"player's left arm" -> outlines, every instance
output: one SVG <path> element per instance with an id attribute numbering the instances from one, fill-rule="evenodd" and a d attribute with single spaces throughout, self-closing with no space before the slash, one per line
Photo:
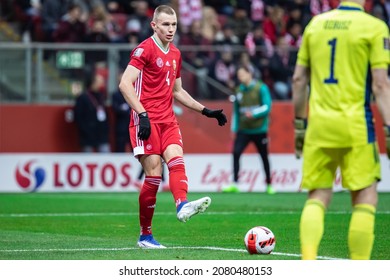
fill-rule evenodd
<path id="1" fill-rule="evenodd" d="M 198 112 L 202 112 L 202 111 L 205 106 L 204 106 L 193 98 L 182 86 L 182 82 L 181 78 L 176 78 L 173 90 L 173 95 L 176 101 L 177 101 L 186 107 Z"/>
<path id="2" fill-rule="evenodd" d="M 378 109 L 384 124 L 383 128 L 386 139 L 386 151 L 389 158 L 390 158 L 390 81 L 388 75 L 389 55 L 390 51 L 389 30 L 387 25 L 383 21 L 379 21 L 378 26 L 376 26 L 372 35 L 370 53 L 370 58 L 372 81 L 372 91 L 373 91 Z"/>
<path id="3" fill-rule="evenodd" d="M 387 69 L 372 69 L 372 74 L 373 80 L 372 87 L 378 109 L 382 118 L 384 125 L 384 133 L 386 138 L 386 142 L 387 154 L 390 159 L 390 81 L 387 74 Z"/>
<path id="4" fill-rule="evenodd" d="M 227 119 L 224 113 L 222 113 L 223 109 L 215 110 L 211 110 L 207 108 L 203 105 L 194 99 L 182 86 L 182 82 L 181 78 L 176 78 L 173 90 L 173 95 L 176 101 L 177 101 L 186 107 L 198 112 L 199 112 L 206 116 L 210 118 L 215 118 L 218 120 L 218 124 L 221 126 L 225 125 L 227 121 Z"/>
<path id="5" fill-rule="evenodd" d="M 390 81 L 387 74 L 387 69 L 372 69 L 373 85 L 373 90 L 378 108 L 382 118 L 385 125 L 390 126 Z"/>

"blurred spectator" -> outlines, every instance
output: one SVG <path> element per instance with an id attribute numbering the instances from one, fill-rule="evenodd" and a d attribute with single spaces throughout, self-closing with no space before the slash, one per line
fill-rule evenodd
<path id="1" fill-rule="evenodd" d="M 297 58 L 298 50 L 301 44 L 302 38 L 302 33 L 303 29 L 302 25 L 298 22 L 293 21 L 292 23 L 291 21 L 287 27 L 287 31 L 283 38 L 287 44 L 290 48 L 289 55 L 289 61 L 294 64 Z"/>
<path id="2" fill-rule="evenodd" d="M 314 16 L 324 12 L 326 12 L 332 9 L 329 0 L 310 0 L 310 7 L 311 15 Z"/>
<path id="3" fill-rule="evenodd" d="M 38 37 L 41 36 L 41 32 L 37 32 L 37 28 L 41 26 L 41 0 L 16 0 L 14 4 L 14 12 L 16 17 L 20 24 L 19 29 L 20 34 L 22 34 L 22 41 L 28 42 L 32 40 L 35 41 L 42 38 Z"/>
<path id="4" fill-rule="evenodd" d="M 179 43 L 182 46 L 212 46 L 212 41 L 204 37 L 202 33 L 202 24 L 200 20 L 196 20 L 192 22 L 191 27 L 188 33 L 181 36 Z M 203 68 L 211 62 L 212 56 L 211 51 L 203 51 L 195 50 L 193 51 L 187 51 L 183 53 L 183 59 L 190 64 L 196 68 Z"/>
<path id="5" fill-rule="evenodd" d="M 233 28 L 234 27 L 230 24 L 225 24 L 222 28 L 222 30 L 216 34 L 214 42 L 217 45 L 241 45 L 239 37 L 235 35 Z"/>
<path id="6" fill-rule="evenodd" d="M 132 35 L 137 37 L 136 40 L 128 38 L 127 41 L 140 42 L 139 39 L 140 35 L 139 34 L 141 30 L 141 24 L 139 20 L 134 18 L 132 18 L 126 22 L 126 34 L 128 35 Z"/>
<path id="7" fill-rule="evenodd" d="M 229 0 L 204 0 L 204 5 L 212 7 L 217 13 L 222 15 L 229 16 L 233 15 L 234 9 L 234 8 Z"/>
<path id="8" fill-rule="evenodd" d="M 255 25 L 262 23 L 264 19 L 265 13 L 265 5 L 264 1 L 260 0 L 253 0 L 251 1 L 250 10 L 250 17 L 252 21 L 254 24 Z"/>
<path id="9" fill-rule="evenodd" d="M 70 0 L 44 0 L 42 6 L 41 14 L 42 20 L 42 28 L 45 35 L 45 41 L 49 42 L 53 42 L 53 36 L 54 32 L 58 29 L 59 23 L 61 19 L 66 13 L 69 6 L 71 2 Z"/>
<path id="10" fill-rule="evenodd" d="M 110 152 L 109 137 L 109 125 L 107 108 L 105 102 L 104 94 L 100 90 L 104 81 L 103 77 L 95 73 L 91 75 L 87 75 L 85 84 L 87 89 L 77 97 L 74 108 L 75 122 L 78 128 L 80 145 L 82 152 Z"/>
<path id="11" fill-rule="evenodd" d="M 132 13 L 131 2 L 132 1 L 124 0 L 102 0 L 104 1 L 107 12 L 111 14 L 116 13 L 121 13 L 128 14 Z"/>
<path id="12" fill-rule="evenodd" d="M 109 37 L 111 42 L 116 43 L 122 43 L 126 42 L 126 25 L 129 17 L 127 14 L 121 13 L 115 13 L 117 14 L 111 13 L 113 14 L 107 14 L 106 23 L 107 28 Z"/>
<path id="13" fill-rule="evenodd" d="M 125 36 L 126 43 L 127 42 L 131 45 L 136 45 L 140 43 L 138 38 L 139 36 L 138 37 L 138 32 L 132 31 L 130 32 L 128 32 Z"/>
<path id="14" fill-rule="evenodd" d="M 291 86 L 291 78 L 294 70 L 295 64 L 295 58 L 290 55 L 290 48 L 286 41 L 283 37 L 279 37 L 275 48 L 275 52 L 269 60 L 269 71 L 274 83 L 273 86 L 273 91 L 277 99 L 285 100 L 290 98 Z"/>
<path id="15" fill-rule="evenodd" d="M 291 2 L 290 2 L 286 5 L 287 17 L 287 22 L 295 21 L 299 21 L 304 28 L 312 18 L 310 8 L 310 0 L 295 0 Z M 335 0 L 338 1 L 339 3 L 339 0 Z"/>
<path id="16" fill-rule="evenodd" d="M 126 151 L 126 147 L 130 145 L 129 128 L 130 112 L 130 108 L 119 89 L 119 87 L 112 95 L 112 108 L 114 113 L 115 119 L 115 127 L 114 131 L 115 135 L 115 147 L 114 151 L 118 153 L 123 153 Z M 119 76 L 119 81 L 121 80 L 122 72 Z"/>
<path id="17" fill-rule="evenodd" d="M 225 45 L 221 53 L 221 57 L 217 57 L 211 65 L 208 72 L 210 77 L 214 79 L 218 82 L 223 86 L 227 88 L 226 90 L 217 88 L 215 89 L 211 89 L 209 99 L 217 99 L 224 98 L 231 93 L 234 89 L 236 85 L 235 80 L 235 75 L 237 68 L 232 51 L 231 46 Z"/>
<path id="18" fill-rule="evenodd" d="M 254 27 L 252 31 L 247 34 L 245 41 L 245 46 L 254 64 L 261 72 L 263 80 L 267 80 L 267 75 L 268 59 L 272 56 L 274 51 L 274 47 L 269 39 L 264 37 L 263 25 L 259 24 Z"/>
<path id="19" fill-rule="evenodd" d="M 101 20 L 95 20 L 93 23 L 92 27 L 85 37 L 85 42 L 88 43 L 110 43 L 110 40 L 107 34 L 107 29 L 106 31 L 105 23 L 103 19 L 99 19 Z M 107 51 L 105 50 L 90 50 L 85 52 L 85 57 L 86 63 L 92 67 L 97 63 L 106 63 L 107 61 Z"/>
<path id="20" fill-rule="evenodd" d="M 373 3 L 373 6 L 371 12 L 370 12 L 373 16 L 382 20 L 388 24 L 388 19 L 386 7 L 384 3 L 383 2 L 387 3 L 386 2 L 388 1 L 381 1 L 379 2 Z M 387 5 L 389 5 L 388 3 Z"/>
<path id="21" fill-rule="evenodd" d="M 96 19 L 93 23 L 85 38 L 85 42 L 90 43 L 108 43 L 111 41 L 110 40 L 107 34 L 107 30 L 105 25 L 105 21 L 102 19 Z"/>
<path id="22" fill-rule="evenodd" d="M 373 5 L 374 5 L 374 2 L 379 1 L 377 0 L 366 0 L 364 4 L 364 8 L 366 12 L 371 13 Z M 389 0 L 384 0 L 386 2 Z M 380 1 L 382 1 L 382 0 L 378 0 Z"/>
<path id="23" fill-rule="evenodd" d="M 101 5 L 97 5 L 93 8 L 88 21 L 88 28 L 92 30 L 95 21 L 103 21 L 105 32 L 110 42 L 116 43 L 120 43 L 124 42 L 125 26 L 127 19 L 127 15 L 123 14 L 112 14 L 108 13 L 106 9 Z"/>
<path id="24" fill-rule="evenodd" d="M 253 24 L 251 20 L 248 16 L 247 12 L 244 7 L 240 6 L 242 5 L 236 4 L 238 5 L 234 8 L 234 12 L 233 17 L 229 17 L 227 21 L 227 24 L 231 25 L 235 35 L 238 36 L 241 45 L 243 45 L 245 40 L 246 35 L 250 32 L 253 26 Z"/>
<path id="25" fill-rule="evenodd" d="M 290 26 L 294 23 L 298 23 L 302 25 L 303 26 L 305 25 L 305 21 L 302 7 L 294 2 L 287 6 L 287 21 L 286 25 L 289 26 Z"/>
<path id="26" fill-rule="evenodd" d="M 208 89 L 206 79 L 208 68 L 213 58 L 213 53 L 210 51 L 190 50 L 192 51 L 183 51 L 182 57 L 184 61 L 188 63 L 196 69 L 195 71 L 197 83 L 197 89 L 195 90 L 200 96 L 202 98 L 208 95 Z M 181 36 L 179 43 L 182 46 L 200 46 L 204 47 L 212 45 L 212 42 L 203 36 L 201 26 L 202 28 L 202 24 L 200 20 L 194 20 L 191 25 L 189 32 Z"/>
<path id="27" fill-rule="evenodd" d="M 100 5 L 95 5 L 90 12 L 88 17 L 86 21 L 87 29 L 93 28 L 92 27 L 93 25 L 96 20 L 101 20 L 105 21 L 107 17 L 107 13 L 108 14 L 104 6 Z"/>
<path id="28" fill-rule="evenodd" d="M 83 42 L 86 34 L 86 24 L 81 21 L 81 6 L 75 4 L 70 5 L 66 14 L 62 18 L 59 23 L 57 30 L 53 33 L 53 40 L 56 42 L 66 43 L 70 43 Z"/>
<path id="29" fill-rule="evenodd" d="M 239 65 L 249 70 L 251 73 L 254 79 L 258 80 L 261 79 L 261 73 L 260 71 L 257 67 L 251 60 L 251 58 L 248 52 L 242 52 L 239 57 Z"/>
<path id="30" fill-rule="evenodd" d="M 202 19 L 202 1 L 200 0 L 178 0 L 178 13 L 179 31 L 184 34 L 189 32 L 192 24 L 194 21 L 198 21 Z"/>
<path id="31" fill-rule="evenodd" d="M 278 5 L 275 5 L 269 8 L 269 14 L 265 19 L 263 24 L 263 28 L 265 37 L 269 39 L 272 43 L 274 45 L 276 44 L 277 38 L 284 35 L 285 34 L 286 22 L 286 16 L 282 7 Z"/>
<path id="32" fill-rule="evenodd" d="M 202 31 L 203 37 L 207 38 L 208 40 L 213 41 L 215 38 L 217 33 L 221 30 L 221 26 L 218 20 L 218 15 L 215 10 L 214 8 L 208 6 L 204 6 L 202 10 L 203 17 L 202 20 Z"/>
<path id="33" fill-rule="evenodd" d="M 72 3 L 77 5 L 80 6 L 81 10 L 81 14 L 80 19 L 82 22 L 87 22 L 91 15 L 94 9 L 98 6 L 102 7 L 106 12 L 105 7 L 103 0 L 73 0 Z"/>
<path id="34" fill-rule="evenodd" d="M 128 22 L 133 22 L 134 25 L 137 21 L 139 23 L 137 24 L 140 28 L 138 34 L 138 41 L 140 42 L 146 39 L 152 35 L 153 34 L 152 29 L 150 25 L 151 18 L 149 14 L 149 6 L 148 1 L 142 0 L 136 0 L 138 1 L 133 1 L 132 3 L 134 10 L 134 14 L 130 15 Z"/>
<path id="35" fill-rule="evenodd" d="M 127 22 L 127 23 L 125 32 L 123 38 L 123 42 L 129 44 L 131 48 L 136 46 L 140 43 L 139 39 L 140 35 L 139 35 L 141 28 L 140 22 L 136 19 L 132 19 Z M 129 57 L 128 51 L 121 51 L 120 54 L 120 58 L 119 67 L 123 69 L 127 67 L 128 63 Z"/>
<path id="36" fill-rule="evenodd" d="M 287 27 L 287 31 L 283 37 L 284 37 L 289 46 L 297 48 L 300 46 L 302 38 L 302 33 L 303 29 L 302 25 L 298 22 L 292 21 L 291 23 L 290 21 Z"/>

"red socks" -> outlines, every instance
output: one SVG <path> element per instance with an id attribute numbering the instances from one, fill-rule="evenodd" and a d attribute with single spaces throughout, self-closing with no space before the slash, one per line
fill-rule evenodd
<path id="1" fill-rule="evenodd" d="M 152 234 L 151 226 L 152 224 L 152 220 L 155 208 L 156 199 L 156 195 L 161 181 L 161 176 L 145 176 L 145 180 L 139 195 L 139 205 L 140 217 L 141 235 L 147 235 Z"/>
<path id="2" fill-rule="evenodd" d="M 152 220 L 154 213 L 156 201 L 156 197 L 159 186 L 161 182 L 162 178 L 161 176 L 145 176 L 145 179 L 139 195 L 139 215 L 141 230 L 141 235 L 148 235 L 152 234 Z M 170 189 L 174 198 L 177 207 L 183 202 L 187 201 L 188 184 L 188 180 L 185 171 L 185 167 L 183 157 L 179 156 L 171 159 L 167 164 L 169 171 L 169 181 Z"/>
<path id="3" fill-rule="evenodd" d="M 188 180 L 185 171 L 184 159 L 180 156 L 171 159 L 167 164 L 169 171 L 169 186 L 175 201 L 176 207 L 181 203 L 187 200 L 188 184 Z"/>

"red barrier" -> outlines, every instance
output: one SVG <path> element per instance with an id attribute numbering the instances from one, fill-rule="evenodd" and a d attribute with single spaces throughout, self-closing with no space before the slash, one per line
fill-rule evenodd
<path id="1" fill-rule="evenodd" d="M 77 131 L 74 123 L 70 123 L 65 120 L 65 112 L 71 108 L 70 106 L 52 105 L 0 105 L 0 152 L 40 152 L 44 153 L 79 152 Z M 186 108 L 183 108 L 183 114 L 178 117 L 181 127 L 183 138 L 185 153 L 230 153 L 233 141 L 230 130 L 230 123 L 232 104 L 226 101 L 202 102 L 209 108 L 223 108 L 229 121 L 224 127 L 219 127 L 216 122 Z M 294 138 L 292 122 L 293 118 L 293 108 L 291 102 L 274 102 L 271 115 L 270 135 L 270 153 L 294 153 Z M 381 152 L 384 153 L 384 137 L 382 129 L 382 123 L 378 115 L 376 107 L 374 107 L 374 114 L 377 120 L 376 127 Z M 252 145 L 247 148 L 246 153 L 252 153 L 256 151 Z M 114 117 L 111 112 L 110 116 L 111 127 L 113 128 Z M 111 143 L 113 143 L 114 136 L 112 131 L 111 136 Z"/>

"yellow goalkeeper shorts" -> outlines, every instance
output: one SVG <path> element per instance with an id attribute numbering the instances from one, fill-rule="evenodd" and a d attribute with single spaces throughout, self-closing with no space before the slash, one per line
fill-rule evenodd
<path id="1" fill-rule="evenodd" d="M 302 189 L 310 190 L 324 188 L 333 188 L 337 168 L 340 168 L 341 180 L 342 187 L 352 191 L 363 189 L 371 185 L 375 182 L 380 181 L 381 177 L 381 170 L 378 144 L 375 142 L 361 146 L 342 148 L 325 148 L 312 145 L 304 145 L 303 154 L 303 170 Z"/>

